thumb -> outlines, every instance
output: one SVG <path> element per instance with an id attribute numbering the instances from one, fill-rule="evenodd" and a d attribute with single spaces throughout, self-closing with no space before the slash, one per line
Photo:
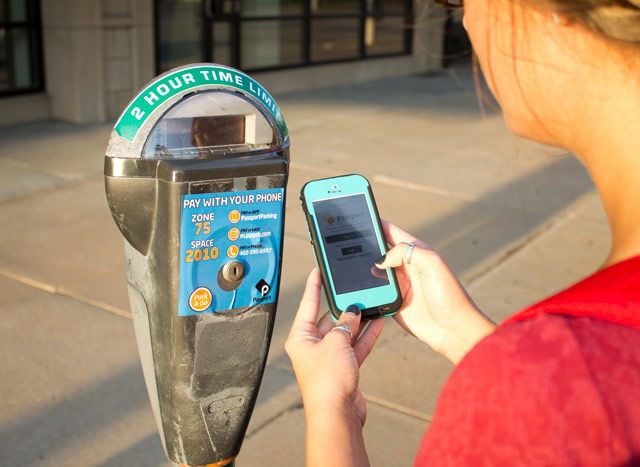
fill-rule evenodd
<path id="1" fill-rule="evenodd" d="M 330 333 L 333 334 L 343 334 L 349 337 L 351 343 L 357 336 L 359 329 L 361 318 L 361 311 L 359 307 L 355 305 L 351 305 L 343 312 L 342 312 L 338 321 L 333 329 Z"/>

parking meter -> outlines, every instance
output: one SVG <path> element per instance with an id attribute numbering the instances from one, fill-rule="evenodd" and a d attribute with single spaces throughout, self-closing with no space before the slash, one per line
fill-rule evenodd
<path id="1" fill-rule="evenodd" d="M 276 102 L 262 86 L 246 74 L 232 68 L 211 64 L 196 64 L 171 70 L 152 81 L 132 100 L 115 124 L 106 152 L 104 172 L 107 198 L 114 219 L 125 240 L 125 261 L 132 317 L 147 388 L 163 445 L 168 458 L 179 465 L 228 465 L 238 453 L 257 395 L 264 368 L 275 316 L 280 276 L 285 197 L 289 158 L 289 139 L 286 124 Z"/>

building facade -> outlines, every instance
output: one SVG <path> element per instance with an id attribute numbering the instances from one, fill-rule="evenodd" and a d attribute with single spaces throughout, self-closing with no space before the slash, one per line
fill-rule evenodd
<path id="1" fill-rule="evenodd" d="M 157 74 L 187 63 L 214 62 L 233 66 L 251 74 L 273 93 L 296 91 L 411 73 L 423 73 L 441 68 L 445 12 L 427 0 L 0 0 L 0 126 L 51 119 L 80 124 L 113 121 L 142 86 Z"/>

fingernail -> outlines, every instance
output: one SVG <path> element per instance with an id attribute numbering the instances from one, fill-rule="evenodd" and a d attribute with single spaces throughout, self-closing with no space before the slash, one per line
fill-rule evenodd
<path id="1" fill-rule="evenodd" d="M 359 307 L 355 305 L 349 305 L 345 311 L 345 312 L 352 313 L 356 315 L 360 315 L 361 311 Z"/>
<path id="2" fill-rule="evenodd" d="M 385 261 L 386 257 L 386 253 L 379 258 L 379 259 L 375 261 L 375 264 L 381 265 Z"/>

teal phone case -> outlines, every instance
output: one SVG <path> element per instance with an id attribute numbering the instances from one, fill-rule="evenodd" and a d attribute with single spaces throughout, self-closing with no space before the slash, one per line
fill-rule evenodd
<path id="1" fill-rule="evenodd" d="M 343 176 L 312 180 L 303 186 L 300 196 L 316 258 L 332 318 L 336 320 L 349 305 L 355 304 L 361 309 L 363 319 L 371 319 L 394 314 L 401 305 L 402 298 L 393 269 L 378 270 L 373 263 L 386 252 L 387 248 L 374 197 L 368 180 L 357 173 Z"/>

